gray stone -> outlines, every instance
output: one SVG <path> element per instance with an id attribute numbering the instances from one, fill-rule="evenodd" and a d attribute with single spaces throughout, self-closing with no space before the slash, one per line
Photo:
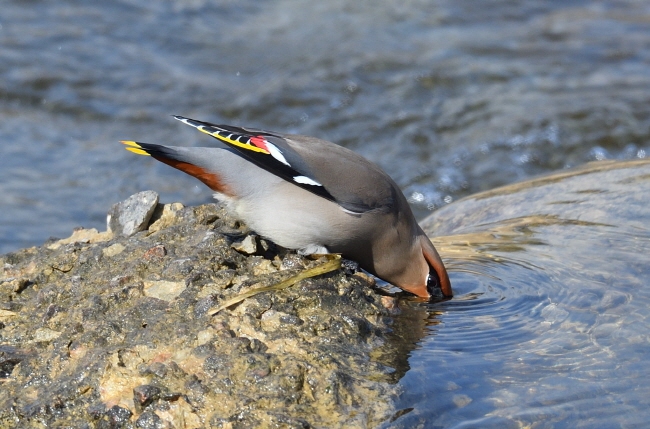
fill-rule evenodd
<path id="1" fill-rule="evenodd" d="M 247 235 L 242 241 L 233 243 L 232 246 L 237 251 L 246 255 L 251 255 L 256 253 L 257 249 L 256 236 L 252 235 Z"/>
<path id="2" fill-rule="evenodd" d="M 110 210 L 107 217 L 107 227 L 109 231 L 116 235 L 129 236 L 146 229 L 153 213 L 158 203 L 159 197 L 158 193 L 151 191 L 144 191 L 133 195 L 123 201 L 113 205 Z"/>

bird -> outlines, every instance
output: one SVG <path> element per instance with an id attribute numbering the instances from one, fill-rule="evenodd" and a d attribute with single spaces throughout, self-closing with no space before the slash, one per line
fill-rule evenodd
<path id="1" fill-rule="evenodd" d="M 357 263 L 359 267 L 379 278 L 418 297 L 429 300 L 436 298 L 449 299 L 453 295 L 448 274 L 441 258 L 430 240 L 418 224 L 404 195 L 396 183 L 378 166 L 355 152 L 334 143 L 313 137 L 226 125 L 217 125 L 176 115 L 172 117 L 216 139 L 210 147 L 167 146 L 133 141 L 121 141 L 131 153 L 148 156 L 195 177 L 214 191 L 215 198 L 225 203 L 227 210 L 246 223 L 252 230 L 282 247 L 296 250 L 302 255 L 336 253 Z"/>

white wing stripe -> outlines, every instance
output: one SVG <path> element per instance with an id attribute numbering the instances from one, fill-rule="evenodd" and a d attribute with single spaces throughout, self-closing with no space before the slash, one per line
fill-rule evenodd
<path id="1" fill-rule="evenodd" d="M 267 141 L 265 141 L 267 147 L 271 155 L 277 160 L 290 167 L 291 166 L 286 160 L 282 153 L 276 146 L 272 144 Z"/>
<path id="2" fill-rule="evenodd" d="M 295 176 L 294 175 L 293 180 L 298 183 L 311 185 L 316 186 L 323 186 L 322 184 L 308 177 L 304 176 Z"/>

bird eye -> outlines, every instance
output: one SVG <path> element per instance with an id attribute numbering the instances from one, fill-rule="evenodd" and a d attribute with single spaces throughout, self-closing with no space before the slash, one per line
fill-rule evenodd
<path id="1" fill-rule="evenodd" d="M 435 297 L 442 294 L 439 277 L 436 271 L 432 269 L 429 273 L 427 280 L 427 290 L 432 297 Z"/>
<path id="2" fill-rule="evenodd" d="M 440 288 L 439 283 L 440 285 L 439 279 L 437 273 L 434 271 L 429 273 L 427 280 L 427 287 Z"/>

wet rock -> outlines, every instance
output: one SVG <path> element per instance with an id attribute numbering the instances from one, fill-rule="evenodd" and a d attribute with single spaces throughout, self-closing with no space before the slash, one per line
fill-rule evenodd
<path id="1" fill-rule="evenodd" d="M 400 310 L 399 311 L 398 301 L 395 297 L 387 296 L 382 296 L 381 298 L 381 302 L 384 307 L 391 313 L 389 314 L 398 314 Z"/>
<path id="2" fill-rule="evenodd" d="M 134 400 L 137 409 L 141 410 L 148 406 L 155 400 L 159 398 L 161 393 L 161 389 L 155 386 L 149 385 L 143 385 L 135 387 L 133 390 Z"/>
<path id="3" fill-rule="evenodd" d="M 0 381 L 9 377 L 12 373 L 16 365 L 28 357 L 27 352 L 16 347 L 0 345 Z"/>
<path id="4" fill-rule="evenodd" d="M 165 427 L 162 419 L 156 414 L 154 412 L 146 411 L 140 415 L 136 421 L 135 426 L 139 429 L 164 429 Z"/>
<path id="5" fill-rule="evenodd" d="M 106 419 L 102 421 L 103 425 L 100 424 L 100 427 L 113 428 L 121 428 L 125 426 L 129 421 L 132 415 L 133 415 L 131 411 L 125 408 L 115 405 L 109 409 L 106 413 Z"/>
<path id="6" fill-rule="evenodd" d="M 288 289 L 258 294 L 210 318 L 209 310 L 220 303 L 252 288 L 272 285 L 322 262 L 285 251 L 280 252 L 270 243 L 257 238 L 216 204 L 191 207 L 163 205 L 146 234 L 129 235 L 122 222 L 114 234 L 75 232 L 71 238 L 0 256 L 0 427 L 29 427 L 28 421 L 38 421 L 45 426 L 70 427 L 192 427 L 201 428 L 213 423 L 218 427 L 314 427 L 375 426 L 394 414 L 391 398 L 398 392 L 383 368 L 369 356 L 394 356 L 408 351 L 376 351 L 391 329 L 387 311 L 365 277 L 337 272 L 305 280 Z M 235 236 L 250 240 L 239 250 L 230 246 Z M 112 209 L 112 219 L 129 210 L 125 201 L 120 209 Z M 138 208 L 140 227 L 146 228 L 145 208 Z"/>
<path id="7" fill-rule="evenodd" d="M 360 271 L 360 269 L 358 263 L 354 261 L 346 259 L 342 259 L 342 268 L 344 272 L 348 275 L 352 275 L 359 271 Z"/>
<path id="8" fill-rule="evenodd" d="M 107 217 L 107 225 L 108 231 L 116 235 L 130 236 L 138 232 L 146 229 L 153 213 L 157 206 L 159 197 L 157 193 L 153 191 L 144 191 L 133 195 L 125 200 L 112 206 Z"/>

